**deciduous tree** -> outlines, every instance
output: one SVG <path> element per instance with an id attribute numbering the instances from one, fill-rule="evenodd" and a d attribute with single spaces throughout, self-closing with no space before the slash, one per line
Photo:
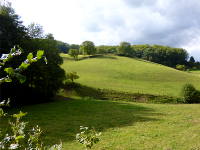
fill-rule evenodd
<path id="1" fill-rule="evenodd" d="M 83 53 L 83 54 L 92 55 L 96 53 L 96 49 L 94 43 L 90 41 L 85 41 L 81 44 L 80 49 L 80 51 L 84 52 Z"/>

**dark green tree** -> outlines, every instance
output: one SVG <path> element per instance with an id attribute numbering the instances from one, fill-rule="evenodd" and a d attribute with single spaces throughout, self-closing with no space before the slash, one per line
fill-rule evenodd
<path id="1" fill-rule="evenodd" d="M 194 64 L 195 62 L 195 60 L 193 56 L 191 56 L 189 60 L 189 62 Z"/>
<path id="2" fill-rule="evenodd" d="M 67 43 L 65 43 L 61 41 L 57 41 L 57 47 L 59 51 L 59 52 L 64 53 L 68 53 L 69 49 L 70 49 L 70 45 Z M 79 48 L 78 47 L 78 49 L 79 49 Z"/>
<path id="3" fill-rule="evenodd" d="M 117 46 L 111 46 L 103 45 L 99 45 L 101 46 L 96 46 L 97 54 L 116 54 L 117 52 Z"/>
<path id="4" fill-rule="evenodd" d="M 63 62 L 63 61 L 59 54 L 59 50 L 57 48 L 57 43 L 55 40 L 45 39 L 31 39 L 33 40 L 26 41 L 23 46 L 29 51 L 31 52 L 35 52 L 35 50 L 40 49 L 44 50 L 44 54 L 48 60 L 48 64 L 44 66 L 44 62 L 38 61 L 38 63 L 33 65 L 24 72 L 27 77 L 27 79 L 24 85 L 24 87 L 30 91 L 33 96 L 31 97 L 38 96 L 44 98 L 39 100 L 39 101 L 46 100 L 53 97 L 56 93 L 62 86 L 63 85 L 63 81 L 65 78 L 65 72 L 60 66 Z"/>
<path id="5" fill-rule="evenodd" d="M 70 47 L 70 49 L 80 49 L 80 45 L 76 44 L 71 44 Z"/>
<path id="6" fill-rule="evenodd" d="M 188 62 L 189 69 L 190 68 L 195 68 L 195 60 L 193 56 L 191 56 Z"/>
<path id="7" fill-rule="evenodd" d="M 143 58 L 143 59 L 147 60 L 161 64 L 172 67 L 176 67 L 177 64 L 184 65 L 187 63 L 188 55 L 187 51 L 181 48 L 174 48 L 166 46 L 156 45 L 150 46 L 152 45 L 133 45 L 132 47 L 134 48 L 135 56 L 139 58 Z"/>

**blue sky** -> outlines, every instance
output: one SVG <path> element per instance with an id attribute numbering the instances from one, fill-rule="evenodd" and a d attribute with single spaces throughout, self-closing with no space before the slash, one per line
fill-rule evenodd
<path id="1" fill-rule="evenodd" d="M 135 44 L 158 44 L 184 48 L 197 59 L 200 60 L 200 1 L 198 0 L 55 0 L 10 0 L 17 14 L 19 14 L 26 25 L 30 24 L 32 22 L 38 23 L 43 26 L 46 33 L 52 33 L 56 39 L 72 44 L 73 43 L 79 44 L 86 40 L 91 40 L 97 45 L 106 44 L 115 45 L 122 41 L 126 41 Z"/>

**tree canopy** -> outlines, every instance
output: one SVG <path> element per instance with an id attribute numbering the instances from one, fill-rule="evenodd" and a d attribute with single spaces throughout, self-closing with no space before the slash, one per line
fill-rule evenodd
<path id="1" fill-rule="evenodd" d="M 91 41 L 85 41 L 81 44 L 80 49 L 80 50 L 83 54 L 92 55 L 96 53 L 96 49 L 94 43 Z"/>

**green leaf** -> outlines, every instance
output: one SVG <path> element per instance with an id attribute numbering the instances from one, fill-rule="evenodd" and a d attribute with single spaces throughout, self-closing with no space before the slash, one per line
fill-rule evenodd
<path id="1" fill-rule="evenodd" d="M 3 117 L 5 113 L 4 112 L 2 108 L 0 108 L 0 117 Z"/>
<path id="2" fill-rule="evenodd" d="M 4 69 L 4 70 L 7 74 L 12 75 L 14 73 L 14 69 L 11 67 L 7 68 Z"/>
<path id="3" fill-rule="evenodd" d="M 37 55 L 37 59 L 41 59 L 44 54 L 44 51 L 42 50 L 38 50 L 37 53 L 36 57 Z"/>
<path id="4" fill-rule="evenodd" d="M 12 82 L 12 79 L 10 78 L 4 78 L 4 82 Z"/>
<path id="5" fill-rule="evenodd" d="M 12 47 L 14 48 L 11 48 L 10 53 L 15 53 L 16 51 L 16 47 Z"/>
<path id="6" fill-rule="evenodd" d="M 24 139 L 24 136 L 20 135 L 21 136 L 18 136 L 14 139 L 17 141 L 22 140 L 20 139 Z"/>
<path id="7" fill-rule="evenodd" d="M 28 63 L 22 62 L 20 66 L 19 65 L 19 69 L 22 69 L 23 70 L 28 68 L 30 64 Z"/>
<path id="8" fill-rule="evenodd" d="M 28 114 L 26 113 L 25 113 L 21 111 L 17 114 L 13 114 L 13 117 L 16 118 L 21 118 L 25 116 L 26 115 Z"/>
<path id="9" fill-rule="evenodd" d="M 32 58 L 33 60 L 33 54 L 31 53 L 29 53 L 27 57 L 27 58 L 29 61 L 30 63 Z"/>

